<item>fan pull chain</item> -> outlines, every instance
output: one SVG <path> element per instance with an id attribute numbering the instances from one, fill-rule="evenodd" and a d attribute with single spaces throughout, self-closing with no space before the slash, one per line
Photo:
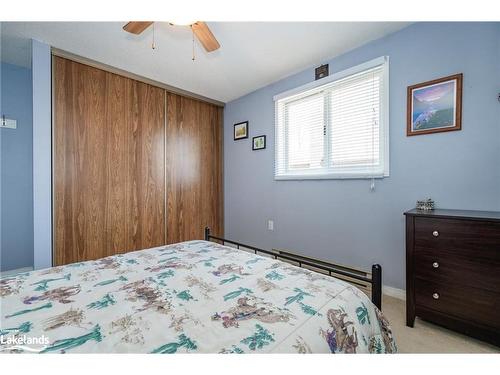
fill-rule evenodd
<path id="1" fill-rule="evenodd" d="M 192 36 L 192 60 L 194 63 L 195 59 L 195 45 L 194 32 L 191 26 Z"/>
<path id="2" fill-rule="evenodd" d="M 153 23 L 153 32 L 152 34 L 153 38 L 151 47 L 153 51 L 154 49 L 155 51 L 156 46 L 155 41 L 155 23 Z"/>

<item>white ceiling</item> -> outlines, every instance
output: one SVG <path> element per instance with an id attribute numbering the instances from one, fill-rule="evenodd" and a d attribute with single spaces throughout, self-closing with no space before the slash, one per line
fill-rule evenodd
<path id="1" fill-rule="evenodd" d="M 135 36 L 121 30 L 124 23 L 108 22 L 3 22 L 1 26 L 2 38 L 2 60 L 13 64 L 30 66 L 30 55 L 27 40 L 33 38 L 47 43 L 54 47 L 85 57 L 216 100 L 227 102 L 309 67 L 320 64 L 331 58 L 407 26 L 409 23 L 382 22 L 212 22 L 208 24 L 221 45 L 220 49 L 208 55 L 197 42 L 195 46 L 196 61 L 192 61 L 192 36 L 189 27 L 172 26 L 167 23 L 155 23 L 156 50 L 152 50 L 153 27 L 148 28 L 142 35 Z"/>

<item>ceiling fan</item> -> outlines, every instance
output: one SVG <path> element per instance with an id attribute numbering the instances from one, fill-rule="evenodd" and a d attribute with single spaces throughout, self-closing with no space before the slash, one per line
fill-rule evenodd
<path id="1" fill-rule="evenodd" d="M 203 46 L 207 52 L 211 52 L 217 50 L 221 46 L 205 22 L 198 21 L 191 23 L 170 23 L 173 25 L 182 25 L 189 26 L 194 34 Z M 132 21 L 124 25 L 123 29 L 128 32 L 136 35 L 140 34 L 151 25 L 154 23 L 150 21 Z"/>

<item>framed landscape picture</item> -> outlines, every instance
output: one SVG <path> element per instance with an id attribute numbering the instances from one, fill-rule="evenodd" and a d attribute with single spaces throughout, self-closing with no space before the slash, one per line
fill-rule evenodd
<path id="1" fill-rule="evenodd" d="M 259 136 L 253 137 L 252 148 L 252 150 L 261 150 L 266 148 L 266 136 L 264 135 Z"/>
<path id="2" fill-rule="evenodd" d="M 238 140 L 248 138 L 248 121 L 243 122 L 234 124 L 234 140 Z"/>
<path id="3" fill-rule="evenodd" d="M 459 130 L 461 129 L 462 91 L 462 74 L 453 75 L 407 87 L 407 136 L 440 132 Z"/>

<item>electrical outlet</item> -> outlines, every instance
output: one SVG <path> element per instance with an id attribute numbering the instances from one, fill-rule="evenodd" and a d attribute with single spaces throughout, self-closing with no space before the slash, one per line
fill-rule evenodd
<path id="1" fill-rule="evenodd" d="M 270 231 L 274 231 L 274 221 L 272 220 L 268 220 L 268 230 Z"/>

